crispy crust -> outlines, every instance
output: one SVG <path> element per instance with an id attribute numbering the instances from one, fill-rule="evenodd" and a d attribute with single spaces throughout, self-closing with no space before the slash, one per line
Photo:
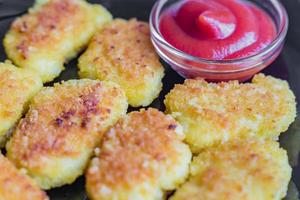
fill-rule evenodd
<path id="1" fill-rule="evenodd" d="M 34 95 L 41 89 L 43 85 L 40 77 L 36 74 L 28 70 L 17 68 L 8 62 L 4 63 L 0 63 L 0 147 L 3 147 L 7 139 L 11 134 L 12 129 L 27 109 L 29 102 Z"/>
<path id="2" fill-rule="evenodd" d="M 166 112 L 171 114 L 183 125 L 186 136 L 186 141 L 191 145 L 193 152 L 198 152 L 204 148 L 224 142 L 231 139 L 238 138 L 258 137 L 267 138 L 277 138 L 281 132 L 286 131 L 295 118 L 296 114 L 296 106 L 295 97 L 293 93 L 290 89 L 287 82 L 282 80 L 276 79 L 270 76 L 266 76 L 259 74 L 254 77 L 252 83 L 240 84 L 236 81 L 232 81 L 228 83 L 210 84 L 202 80 L 186 80 L 183 85 L 176 85 L 174 89 L 166 96 L 165 103 L 167 110 Z"/>
<path id="3" fill-rule="evenodd" d="M 74 17 L 76 22 L 76 12 L 80 12 L 80 5 L 75 3 L 74 1 L 66 0 L 60 1 L 53 1 L 46 4 L 36 12 L 33 14 L 26 15 L 20 18 L 13 22 L 12 26 L 12 30 L 20 34 L 20 43 L 17 47 L 17 50 L 25 60 L 27 57 L 28 59 L 30 51 L 29 50 L 30 46 L 39 47 L 43 45 L 48 45 L 50 41 L 56 43 L 56 40 L 60 40 L 60 38 L 54 38 L 51 36 L 51 32 L 60 30 L 60 31 L 64 29 L 66 25 L 70 24 L 70 17 Z"/>
<path id="4" fill-rule="evenodd" d="M 191 153 L 187 145 L 182 142 L 183 136 L 181 128 L 173 118 L 162 113 L 155 109 L 148 109 L 147 111 L 143 110 L 139 112 L 132 112 L 122 119 L 106 133 L 103 139 L 102 145 L 95 151 L 97 155 L 92 161 L 86 173 L 86 185 L 89 196 L 92 200 L 105 199 L 162 199 L 164 190 L 170 190 L 175 189 L 178 185 L 184 181 L 188 173 L 188 165 L 191 159 Z"/>
<path id="5" fill-rule="evenodd" d="M 103 133 L 107 128 L 115 123 L 121 116 L 125 114 L 128 106 L 125 95 L 121 89 L 114 83 L 86 80 L 72 80 L 61 84 L 57 84 L 53 87 L 46 88 L 39 93 L 33 100 L 29 110 L 25 118 L 21 120 L 12 138 L 7 145 L 8 157 L 12 161 L 19 167 L 27 169 L 29 174 L 37 181 L 42 188 L 46 189 L 63 185 L 67 183 L 71 183 L 82 173 L 95 146 L 101 139 Z"/>
<path id="6" fill-rule="evenodd" d="M 1 154 L 0 155 L 0 199 L 7 200 L 49 200 L 45 192 L 42 191 L 33 180 L 28 177 L 20 172 Z"/>
<path id="7" fill-rule="evenodd" d="M 129 100 L 129 104 L 136 107 L 149 105 L 160 93 L 162 86 L 161 80 L 164 74 L 164 70 L 162 65 L 159 61 L 159 58 L 155 52 L 150 40 L 150 32 L 148 24 L 134 19 L 127 21 L 121 19 L 117 19 L 105 26 L 100 32 L 95 35 L 86 52 L 79 58 L 80 77 L 113 81 L 119 84 L 124 90 Z"/>
<path id="8" fill-rule="evenodd" d="M 255 141 L 244 140 L 242 141 L 236 141 L 205 150 L 196 157 L 194 159 L 191 165 L 191 172 L 192 176 L 189 181 L 184 184 L 176 192 L 171 200 L 183 200 L 187 199 L 192 200 L 206 199 L 213 200 L 224 200 L 228 199 L 235 200 L 281 200 L 286 194 L 291 175 L 292 170 L 288 163 L 288 158 L 285 150 L 281 149 L 276 141 L 267 140 Z"/>
<path id="9" fill-rule="evenodd" d="M 10 30 L 4 40 L 4 44 L 8 57 L 12 60 L 19 66 L 33 69 L 40 73 L 44 82 L 52 81 L 63 69 L 63 63 L 76 55 L 88 42 L 96 30 L 101 27 L 104 23 L 110 20 L 111 16 L 104 8 L 99 5 L 92 5 L 83 0 L 47 0 L 42 3 L 36 3 L 33 8 L 29 9 L 29 13 L 15 20 L 12 25 Z"/>

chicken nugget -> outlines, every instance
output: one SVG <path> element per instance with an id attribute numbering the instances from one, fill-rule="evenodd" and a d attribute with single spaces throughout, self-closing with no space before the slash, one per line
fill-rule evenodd
<path id="1" fill-rule="evenodd" d="M 200 152 L 204 148 L 222 143 L 235 138 L 241 138 L 256 137 L 277 139 L 280 134 L 288 129 L 289 125 L 294 121 L 296 114 L 296 106 L 295 97 L 287 82 L 270 76 L 259 74 L 254 77 L 251 83 L 240 84 L 236 81 L 217 83 L 208 83 L 203 80 L 186 80 L 184 84 L 178 85 L 166 96 L 165 103 L 167 110 L 166 112 L 173 115 L 183 127 L 186 134 L 186 142 L 189 143 L 194 153 Z"/>
<path id="2" fill-rule="evenodd" d="M 104 132 L 122 116 L 126 114 L 128 105 L 126 97 L 123 91 L 115 83 L 86 80 L 73 80 L 57 84 L 53 87 L 48 87 L 44 89 L 33 99 L 28 112 L 25 118 L 21 120 L 16 130 L 7 145 L 7 156 L 17 167 L 26 169 L 29 175 L 38 183 L 41 188 L 46 189 L 57 187 L 74 182 L 76 178 L 82 174 L 87 164 L 95 146 L 100 142 Z"/>
<path id="3" fill-rule="evenodd" d="M 79 76 L 83 78 L 88 78 L 113 81 L 119 84 L 125 92 L 127 96 L 130 105 L 136 107 L 143 106 L 147 106 L 156 98 L 157 98 L 162 88 L 162 79 L 164 75 L 164 69 L 151 43 L 149 27 L 147 23 L 142 22 L 132 19 L 128 21 L 120 19 L 117 19 L 106 25 L 100 32 L 95 35 L 86 51 L 79 59 L 78 65 L 80 70 Z"/>
<path id="4" fill-rule="evenodd" d="M 171 116 L 167 116 L 155 109 L 149 109 L 138 112 L 132 112 L 123 118 L 104 135 L 102 143 L 95 151 L 96 157 L 92 159 L 89 167 L 86 173 L 86 189 L 91 200 L 158 200 L 163 199 L 166 191 L 174 189 L 183 183 L 188 174 L 191 157 L 190 147 L 182 142 L 184 135 L 180 126 Z"/>
<path id="5" fill-rule="evenodd" d="M 25 69 L 21 69 L 14 66 L 8 62 L 4 63 L 0 63 L 0 147 L 4 146 L 7 139 L 10 135 L 15 125 L 22 116 L 23 113 L 27 110 L 29 102 L 31 99 L 43 86 L 42 82 L 39 76 L 35 73 L 31 71 Z"/>
<path id="6" fill-rule="evenodd" d="M 215 147 L 211 147 L 205 150 L 193 159 L 191 166 L 191 178 L 179 188 L 171 199 L 172 200 L 241 200 L 281 200 L 286 194 L 291 175 L 292 170 L 288 163 L 288 159 L 286 151 L 280 148 L 277 142 L 270 140 L 245 140 L 241 141 L 234 141 Z"/>
<path id="7" fill-rule="evenodd" d="M 41 190 L 33 180 L 16 169 L 10 161 L 1 154 L 0 155 L 0 199 L 3 200 L 49 200 L 45 192 Z"/>
<path id="8" fill-rule="evenodd" d="M 59 76 L 59 75 L 64 68 L 63 64 L 75 56 L 89 41 L 95 31 L 112 18 L 110 14 L 106 9 L 99 5 L 93 5 L 88 3 L 84 0 L 36 0 L 35 5 L 30 9 L 28 13 L 14 21 L 9 31 L 4 38 L 4 46 L 8 57 L 17 65 L 23 68 L 29 68 L 34 70 L 39 73 L 42 78 L 43 82 L 48 82 Z"/>

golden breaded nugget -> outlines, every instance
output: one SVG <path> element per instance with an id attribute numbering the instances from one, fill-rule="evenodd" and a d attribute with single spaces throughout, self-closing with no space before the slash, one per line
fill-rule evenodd
<path id="1" fill-rule="evenodd" d="M 251 83 L 239 84 L 237 80 L 226 83 L 208 83 L 203 80 L 186 80 L 183 85 L 176 85 L 174 89 L 166 96 L 165 103 L 168 113 L 172 114 L 183 126 L 186 137 L 186 141 L 191 145 L 192 151 L 196 153 L 207 147 L 221 143 L 236 138 L 260 137 L 267 138 L 277 138 L 281 132 L 286 131 L 295 118 L 296 114 L 296 106 L 295 97 L 287 82 L 270 76 L 266 76 L 260 74 L 255 76 Z"/>
<path id="2" fill-rule="evenodd" d="M 24 68 L 29 68 L 38 72 L 42 78 L 43 82 L 48 82 L 59 76 L 60 72 L 64 69 L 63 64 L 67 61 L 75 56 L 89 41 L 95 31 L 112 18 L 110 14 L 106 9 L 99 5 L 93 5 L 89 4 L 84 0 L 37 0 L 33 8 L 29 9 L 29 13 L 15 20 L 4 39 L 4 46 L 8 57 L 17 65 Z"/>
<path id="3" fill-rule="evenodd" d="M 3 200 L 49 200 L 45 192 L 42 191 L 32 179 L 18 171 L 13 165 L 13 164 L 8 161 L 1 153 L 0 155 L 0 199 Z"/>
<path id="4" fill-rule="evenodd" d="M 22 119 L 7 146 L 7 157 L 19 168 L 25 168 L 30 176 L 44 189 L 48 189 L 72 183 L 78 176 L 82 174 L 86 166 L 95 146 L 100 142 L 103 133 L 107 128 L 115 123 L 121 116 L 126 114 L 128 105 L 125 94 L 115 83 L 86 80 L 81 80 L 68 81 L 46 88 L 39 93 L 33 100 L 26 117 Z"/>
<path id="5" fill-rule="evenodd" d="M 150 41 L 150 32 L 148 24 L 134 19 L 127 21 L 121 19 L 117 19 L 105 26 L 93 39 L 85 53 L 79 58 L 79 77 L 88 78 L 113 81 L 119 84 L 124 90 L 128 98 L 129 104 L 134 107 L 143 106 L 148 106 L 159 94 L 162 88 L 162 78 L 164 75 L 164 69 Z"/>
<path id="6" fill-rule="evenodd" d="M 165 191 L 174 189 L 183 183 L 188 174 L 189 169 L 188 167 L 191 160 L 191 153 L 188 146 L 182 142 L 184 136 L 181 128 L 171 116 L 167 116 L 155 109 L 148 109 L 147 111 L 133 112 L 123 118 L 105 134 L 100 148 L 95 149 L 96 157 L 92 159 L 89 167 L 86 173 L 86 187 L 89 197 L 93 200 L 156 200 L 163 199 Z"/>
<path id="7" fill-rule="evenodd" d="M 31 99 L 43 86 L 42 82 L 39 76 L 35 73 L 25 69 L 21 69 L 14 66 L 8 62 L 4 63 L 0 63 L 0 147 L 4 146 L 7 139 L 11 134 L 12 130 L 17 122 L 22 116 L 23 112 L 27 109 L 29 102 Z"/>
<path id="8" fill-rule="evenodd" d="M 190 180 L 182 185 L 171 199 L 174 200 L 281 200 L 286 194 L 291 175 L 292 170 L 288 163 L 288 159 L 286 151 L 280 148 L 277 142 L 269 140 L 266 141 L 262 140 L 245 140 L 241 141 L 232 141 L 214 148 L 214 146 L 205 150 L 193 159 L 191 166 L 191 176 Z"/>

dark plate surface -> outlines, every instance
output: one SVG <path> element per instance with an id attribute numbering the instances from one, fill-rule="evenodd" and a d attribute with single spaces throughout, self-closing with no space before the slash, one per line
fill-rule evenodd
<path id="1" fill-rule="evenodd" d="M 296 95 L 298 100 L 300 99 L 300 0 L 284 0 L 283 3 L 287 8 L 290 18 L 290 27 L 285 48 L 276 62 L 266 69 L 264 73 L 269 74 L 282 79 L 288 80 L 292 88 Z M 280 141 L 283 147 L 288 150 L 290 162 L 294 169 L 293 172 L 293 181 L 290 186 L 289 192 L 286 198 L 288 200 L 298 200 L 299 198 L 297 187 L 300 189 L 300 166 L 299 162 L 300 140 L 300 117 L 296 121 L 291 127 L 288 132 L 281 137 Z M 106 7 L 115 17 L 130 18 L 134 17 L 147 22 L 151 8 L 155 1 L 156 0 L 90 0 L 90 2 L 96 3 L 100 3 Z M 0 0 L 0 41 L 9 28 L 10 24 L 15 17 L 23 13 L 33 4 L 33 0 Z M 87 198 L 84 189 L 84 178 L 80 177 L 74 184 L 47 192 L 52 200 L 86 200 Z M 164 109 L 162 102 L 166 93 L 172 88 L 175 83 L 180 83 L 184 80 L 166 65 L 166 76 L 164 79 L 164 88 L 159 98 L 151 105 L 162 110 Z M 78 78 L 77 76 L 76 59 L 68 64 L 65 71 L 61 75 L 55 82 L 62 80 L 65 80 Z M 6 58 L 2 45 L 0 43 L 0 61 L 4 61 Z M 300 110 L 298 105 L 298 114 Z"/>

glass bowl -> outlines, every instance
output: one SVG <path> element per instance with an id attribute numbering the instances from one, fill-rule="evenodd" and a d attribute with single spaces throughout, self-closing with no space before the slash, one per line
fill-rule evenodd
<path id="1" fill-rule="evenodd" d="M 279 55 L 283 47 L 288 28 L 288 16 L 286 10 L 278 0 L 253 0 L 249 1 L 260 7 L 268 13 L 274 21 L 277 29 L 277 35 L 271 44 L 254 55 L 237 59 L 219 60 L 214 60 L 204 59 L 190 55 L 174 47 L 166 41 L 160 32 L 159 27 L 159 22 L 162 12 L 171 5 L 179 2 L 181 0 L 157 0 L 151 11 L 150 18 L 151 40 L 157 52 L 163 60 L 167 62 L 172 68 L 182 76 L 186 78 L 193 78 L 200 77 L 210 81 L 220 81 L 237 80 L 244 81 L 250 79 L 255 74 L 259 72 L 272 63 Z"/>

